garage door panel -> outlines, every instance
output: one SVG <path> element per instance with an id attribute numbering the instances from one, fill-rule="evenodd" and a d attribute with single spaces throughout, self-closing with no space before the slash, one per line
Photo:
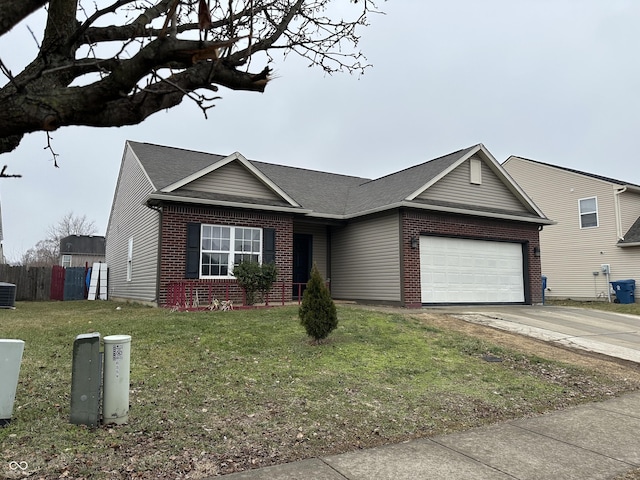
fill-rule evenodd
<path id="1" fill-rule="evenodd" d="M 522 250 L 521 244 L 514 243 L 453 238 L 421 236 L 420 244 L 421 295 L 423 303 L 520 303 L 524 301 L 524 284 Z"/>

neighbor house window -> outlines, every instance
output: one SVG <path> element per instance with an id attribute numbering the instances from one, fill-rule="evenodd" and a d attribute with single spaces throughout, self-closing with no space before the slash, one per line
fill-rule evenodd
<path id="1" fill-rule="evenodd" d="M 591 198 L 580 199 L 579 202 L 580 224 L 581 228 L 598 227 L 597 197 L 589 197 Z"/>
<path id="2" fill-rule="evenodd" d="M 129 238 L 128 243 L 127 265 L 126 275 L 127 281 L 131 281 L 132 279 L 132 268 L 133 246 L 133 238 Z"/>
<path id="3" fill-rule="evenodd" d="M 200 274 L 201 278 L 222 277 L 232 277 L 233 267 L 243 261 L 250 261 L 261 263 L 262 259 L 262 229 L 256 228 L 210 225 L 202 224 L 201 229 L 200 246 L 201 250 L 200 261 Z"/>
<path id="4" fill-rule="evenodd" d="M 62 266 L 66 268 L 71 266 L 71 262 L 72 256 L 70 255 L 63 255 L 62 258 Z"/>

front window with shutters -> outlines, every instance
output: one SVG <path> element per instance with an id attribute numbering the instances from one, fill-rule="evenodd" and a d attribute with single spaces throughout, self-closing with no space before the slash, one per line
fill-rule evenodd
<path id="1" fill-rule="evenodd" d="M 200 247 L 201 252 L 200 259 L 200 278 L 232 278 L 233 267 L 243 261 L 262 262 L 262 230 L 258 228 L 236 227 L 231 226 L 209 225 L 204 224 L 201 226 Z"/>

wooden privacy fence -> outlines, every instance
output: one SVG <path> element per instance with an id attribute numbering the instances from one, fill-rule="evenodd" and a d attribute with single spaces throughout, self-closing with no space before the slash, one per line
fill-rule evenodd
<path id="1" fill-rule="evenodd" d="M 0 281 L 16 285 L 16 301 L 41 301 L 50 300 L 52 279 L 52 266 L 44 267 L 10 266 L 3 263 L 0 267 Z"/>
<path id="2" fill-rule="evenodd" d="M 46 266 L 42 267 L 14 266 L 0 264 L 0 281 L 16 285 L 16 301 L 76 300 L 86 299 L 86 277 L 87 267 L 77 267 L 65 268 L 61 266 Z"/>

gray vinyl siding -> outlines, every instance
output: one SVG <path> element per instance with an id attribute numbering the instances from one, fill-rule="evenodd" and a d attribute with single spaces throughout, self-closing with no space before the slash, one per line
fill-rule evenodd
<path id="1" fill-rule="evenodd" d="M 206 192 L 212 192 L 231 195 L 272 200 L 282 200 L 275 193 L 238 162 L 231 162 L 181 187 L 177 192 L 184 190 L 190 190 Z"/>
<path id="2" fill-rule="evenodd" d="M 507 171 L 550 219 L 556 221 L 556 225 L 545 226 L 540 235 L 542 274 L 548 277 L 547 285 L 551 289 L 546 292 L 547 298 L 608 299 L 609 280 L 633 278 L 640 283 L 640 248 L 617 248 L 618 229 L 615 211 L 615 189 L 620 186 L 602 180 L 511 156 L 504 165 Z M 580 228 L 579 200 L 596 196 L 598 211 L 598 227 Z M 621 216 L 630 227 L 632 218 L 622 211 L 630 209 L 621 198 Z M 610 264 L 611 274 L 609 279 L 602 273 L 601 264 Z"/>
<path id="3" fill-rule="evenodd" d="M 309 234 L 313 236 L 312 245 L 312 260 L 316 265 L 324 280 L 328 278 L 328 253 L 327 230 L 325 225 L 301 224 L 294 224 L 294 234 Z"/>
<path id="4" fill-rule="evenodd" d="M 144 173 L 131 149 L 127 146 L 120 171 L 106 235 L 106 257 L 109 270 L 109 298 L 124 299 L 156 303 L 156 282 L 158 271 L 159 213 L 143 205 L 148 194 L 155 190 Z M 127 281 L 128 238 L 133 238 L 132 275 L 131 281 Z"/>
<path id="5" fill-rule="evenodd" d="M 417 197 L 417 199 L 449 202 L 468 205 L 469 204 L 522 213 L 527 213 L 526 209 L 517 197 L 507 188 L 503 182 L 491 169 L 485 162 L 481 160 L 481 184 L 477 185 L 470 182 L 470 161 L 467 160 L 443 178 Z M 475 156 L 471 158 L 481 158 Z"/>
<path id="6" fill-rule="evenodd" d="M 400 224 L 399 215 L 395 210 L 392 214 L 355 221 L 344 227 L 332 227 L 331 240 L 331 282 L 332 296 L 337 299 L 401 302 L 400 267 Z"/>

